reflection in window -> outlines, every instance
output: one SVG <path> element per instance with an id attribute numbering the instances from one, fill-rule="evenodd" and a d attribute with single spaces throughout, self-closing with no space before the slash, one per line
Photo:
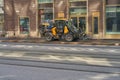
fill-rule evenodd
<path id="1" fill-rule="evenodd" d="M 86 7 L 82 7 L 80 8 L 70 8 L 70 12 L 71 16 L 73 14 L 79 14 L 83 15 L 87 13 Z"/>
<path id="2" fill-rule="evenodd" d="M 20 17 L 19 24 L 20 22 L 20 33 L 23 34 L 28 34 L 29 32 L 29 26 L 30 28 L 29 23 L 29 18 L 27 17 Z"/>
<path id="3" fill-rule="evenodd" d="M 69 0 L 69 2 L 73 2 L 84 1 L 88 1 L 86 0 Z"/>
<path id="4" fill-rule="evenodd" d="M 120 32 L 120 6 L 109 6 L 107 7 L 106 8 L 106 30 L 109 34 L 109 32 L 115 33 L 113 32 L 117 33 L 115 32 Z"/>
<path id="5" fill-rule="evenodd" d="M 4 5 L 4 1 L 2 0 L 0 0 L 0 35 L 4 30 L 4 10 L 3 9 Z"/>
<path id="6" fill-rule="evenodd" d="M 78 27 L 77 22 L 77 17 L 71 17 L 73 23 L 75 27 Z"/>
<path id="7" fill-rule="evenodd" d="M 78 14 L 81 15 L 79 14 L 83 15 L 86 15 L 87 11 L 87 2 L 85 1 L 75 1 L 73 2 L 69 2 L 70 8 L 69 7 L 70 11 L 70 15 L 74 15 Z"/>
<path id="8" fill-rule="evenodd" d="M 79 26 L 82 30 L 83 31 L 85 32 L 86 30 L 86 21 L 85 17 L 79 17 Z"/>
<path id="9" fill-rule="evenodd" d="M 38 0 L 39 3 L 52 3 L 54 1 L 52 0 Z"/>
<path id="10" fill-rule="evenodd" d="M 46 20 L 53 20 L 53 4 L 51 3 L 45 3 L 43 4 L 39 4 L 39 16 L 40 22 L 44 22 Z"/>
<path id="11" fill-rule="evenodd" d="M 0 14 L 0 32 L 4 31 L 3 30 L 4 20 L 4 14 Z"/>

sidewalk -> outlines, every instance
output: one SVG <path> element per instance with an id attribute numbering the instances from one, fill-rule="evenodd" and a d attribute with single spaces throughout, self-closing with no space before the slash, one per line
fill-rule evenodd
<path id="1" fill-rule="evenodd" d="M 114 39 L 108 39 L 110 40 L 106 39 L 100 39 L 96 40 L 98 39 L 86 40 L 78 40 L 71 42 L 61 41 L 57 40 L 49 42 L 42 38 L 0 38 L 0 42 L 20 42 L 25 43 L 23 42 L 28 43 L 44 43 L 57 44 L 77 44 L 90 45 L 109 45 L 120 46 L 120 39 L 116 39 L 112 40 Z"/>

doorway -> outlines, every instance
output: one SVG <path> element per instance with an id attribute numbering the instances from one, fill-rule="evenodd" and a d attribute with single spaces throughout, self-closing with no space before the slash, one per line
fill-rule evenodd
<path id="1" fill-rule="evenodd" d="M 98 34 L 98 28 L 99 27 L 98 23 L 99 25 L 98 21 L 98 17 L 94 17 L 93 20 L 93 32 L 94 34 Z"/>
<path id="2" fill-rule="evenodd" d="M 93 12 L 92 15 L 92 28 L 93 38 L 100 38 L 99 30 L 100 26 L 99 27 L 100 22 L 99 17 L 100 19 L 100 12 Z"/>

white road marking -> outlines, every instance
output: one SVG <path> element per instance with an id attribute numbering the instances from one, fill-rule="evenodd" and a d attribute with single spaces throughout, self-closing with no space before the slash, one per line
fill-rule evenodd
<path id="1" fill-rule="evenodd" d="M 24 45 L 12 45 L 12 47 L 23 48 L 27 46 Z"/>
<path id="2" fill-rule="evenodd" d="M 0 79 L 7 78 L 16 77 L 16 75 L 3 75 L 5 76 L 0 76 Z"/>
<path id="3" fill-rule="evenodd" d="M 79 50 L 75 48 L 71 48 L 72 51 L 77 51 Z"/>
<path id="4" fill-rule="evenodd" d="M 33 48 L 33 46 L 28 46 L 25 48 Z"/>
<path id="5" fill-rule="evenodd" d="M 4 53 L 0 52 L 0 56 L 3 57 L 7 57 L 10 58 L 10 57 L 14 58 L 12 57 L 17 58 L 21 58 L 25 57 L 23 58 L 36 59 L 46 61 L 46 60 L 49 61 L 66 61 L 77 62 L 81 62 L 93 65 L 101 65 L 112 66 L 110 61 L 107 60 L 109 59 L 103 58 L 94 58 L 87 56 L 71 56 L 57 55 L 49 55 L 51 54 L 45 55 L 40 55 L 36 56 L 32 55 L 34 56 L 29 56 L 29 54 L 25 52 L 18 52 L 8 53 L 2 52 Z M 120 62 L 114 62 L 113 60 L 113 63 L 120 64 Z"/>
<path id="6" fill-rule="evenodd" d="M 108 75 L 103 74 L 99 74 L 99 75 L 94 76 L 89 79 L 92 80 L 102 80 L 109 79 L 111 77 L 119 77 L 120 75 L 118 74 L 106 74 Z"/>
<path id="7" fill-rule="evenodd" d="M 114 50 L 110 50 L 110 52 L 117 52 Z"/>
<path id="8" fill-rule="evenodd" d="M 5 47 L 9 45 L 1 45 Z"/>
<path id="9" fill-rule="evenodd" d="M 25 52 L 12 52 L 12 53 L 0 52 L 0 56 L 3 57 L 20 57 L 24 56 Z"/>
<path id="10" fill-rule="evenodd" d="M 21 57 L 25 55 L 21 53 L 12 53 L 3 55 L 5 57 Z"/>
<path id="11" fill-rule="evenodd" d="M 40 60 L 44 60 L 47 61 L 45 60 L 50 61 L 54 61 L 52 60 L 57 61 L 66 61 L 77 62 L 81 62 L 93 65 L 101 65 L 112 66 L 111 63 L 111 62 L 104 58 L 97 58 L 85 57 L 71 56 L 61 56 L 47 55 L 48 56 L 44 55 L 43 56 L 39 56 L 36 58 Z M 113 62 L 119 64 L 120 62 Z"/>
<path id="12" fill-rule="evenodd" d="M 0 52 L 0 56 L 3 56 L 3 52 Z"/>
<path id="13" fill-rule="evenodd" d="M 110 50 L 112 49 L 108 49 L 94 48 L 88 48 L 74 47 L 68 47 L 54 46 L 43 46 L 29 45 L 12 45 L 6 44 L 8 45 L 4 44 L 0 44 L 0 47 L 6 47 L 19 48 L 23 48 L 28 49 L 32 48 L 39 49 L 45 49 L 50 50 L 54 51 L 52 50 L 65 51 L 77 51 L 77 52 L 81 51 L 94 52 L 106 52 L 119 53 L 120 51 L 119 49 L 114 49 Z"/>
<path id="14" fill-rule="evenodd" d="M 89 49 L 90 51 L 94 51 L 96 49 Z"/>

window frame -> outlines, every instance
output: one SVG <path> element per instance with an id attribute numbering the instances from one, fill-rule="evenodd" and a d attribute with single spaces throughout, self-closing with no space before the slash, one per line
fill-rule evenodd
<path id="1" fill-rule="evenodd" d="M 27 16 L 19 16 L 18 20 L 19 18 L 18 22 L 19 20 L 18 24 L 19 23 L 19 33 L 22 34 L 29 34 L 30 32 L 30 18 Z M 29 20 L 28 25 L 28 32 L 22 32 L 20 29 L 21 29 L 20 22 L 20 18 L 28 18 L 28 22 Z"/>
<path id="2" fill-rule="evenodd" d="M 105 21 L 106 23 L 105 23 L 105 27 L 106 29 L 105 29 L 106 34 L 120 34 L 120 31 L 117 32 L 117 28 L 116 31 L 113 31 L 113 29 L 110 32 L 108 31 L 109 29 L 107 27 L 109 27 L 107 26 L 107 18 L 117 18 L 117 12 L 120 12 L 120 10 L 117 9 L 118 6 L 120 8 L 120 5 L 117 4 L 117 5 L 107 5 L 105 6 L 105 16 L 106 16 Z M 116 8 L 116 10 L 113 11 L 112 10 L 109 11 L 109 10 L 107 11 L 107 8 L 111 7 Z M 111 13 L 111 17 L 107 17 L 108 15 L 107 14 Z M 113 14 L 113 16 L 112 16 L 112 13 L 115 13 L 116 15 Z M 118 21 L 118 19 L 116 19 L 116 22 Z M 114 16 L 116 16 L 114 17 Z M 118 23 L 117 24 L 118 24 Z M 118 27 L 118 26 L 117 26 Z M 111 28 L 112 28 L 112 27 Z"/>

